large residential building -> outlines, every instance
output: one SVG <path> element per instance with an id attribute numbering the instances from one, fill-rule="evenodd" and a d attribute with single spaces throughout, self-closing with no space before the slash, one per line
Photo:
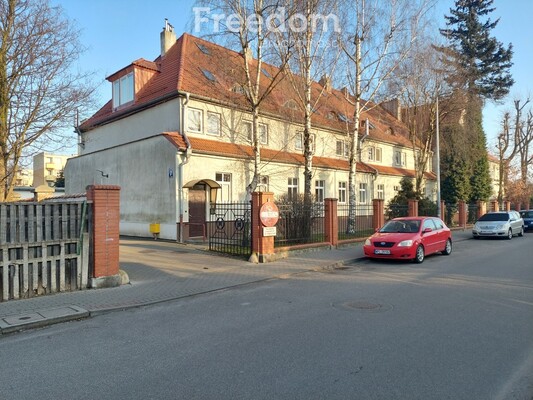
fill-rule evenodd
<path id="1" fill-rule="evenodd" d="M 200 226 L 208 219 L 211 205 L 215 202 L 243 201 L 247 198 L 246 188 L 253 176 L 254 162 L 250 138 L 252 116 L 245 102 L 242 54 L 187 34 L 177 38 L 168 24 L 161 34 L 161 55 L 153 61 L 139 59 L 108 77 L 112 90 L 112 99 L 79 127 L 81 134 L 80 156 L 68 160 L 65 172 L 67 193 L 83 192 L 89 183 L 121 185 L 121 234 L 149 236 L 149 223 L 160 223 L 162 238 L 183 239 L 201 235 Z M 261 105 L 259 127 L 261 142 L 260 184 L 257 190 L 274 192 L 276 196 L 304 193 L 303 117 L 289 79 L 283 79 Z M 396 194 L 403 176 L 415 176 L 413 148 L 407 137 L 404 124 L 385 108 L 376 105 L 363 111 L 357 164 L 356 191 L 357 203 L 370 205 L 374 197 L 388 200 Z M 313 98 L 319 98 L 312 117 L 313 131 L 313 193 L 318 201 L 328 197 L 337 198 L 340 204 L 348 202 L 348 134 L 353 128 L 353 105 L 346 91 L 333 89 L 327 78 L 313 85 Z M 427 195 L 435 199 L 435 174 L 428 170 L 425 174 Z M 265 84 L 279 72 L 273 65 L 264 64 L 260 80 Z"/>
<path id="2" fill-rule="evenodd" d="M 52 153 L 41 152 L 33 157 L 33 187 L 37 187 L 43 185 L 50 186 L 54 186 L 60 172 L 64 170 L 67 160 L 72 156 L 52 154 Z"/>

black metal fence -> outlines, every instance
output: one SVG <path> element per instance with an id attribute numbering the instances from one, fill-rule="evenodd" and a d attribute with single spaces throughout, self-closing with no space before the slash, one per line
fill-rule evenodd
<path id="1" fill-rule="evenodd" d="M 477 220 L 478 209 L 478 205 L 476 204 L 468 204 L 467 207 L 467 223 L 470 224 L 474 224 Z"/>
<path id="2" fill-rule="evenodd" d="M 277 225 L 277 231 L 274 243 L 275 247 L 282 247 L 294 245 L 325 242 L 324 225 L 324 204 L 316 202 L 307 205 L 301 201 L 293 201 L 295 202 L 278 203 L 279 213 L 279 219 Z"/>
<path id="3" fill-rule="evenodd" d="M 337 208 L 338 228 L 338 240 L 345 240 L 366 237 L 373 233 L 373 205 L 356 205 L 352 211 L 353 215 L 350 215 L 350 206 L 347 204 L 338 204 Z"/>
<path id="4" fill-rule="evenodd" d="M 207 232 L 209 243 L 209 250 L 222 253 L 241 256 L 249 256 L 251 253 L 251 202 L 230 202 L 228 203 L 217 203 L 211 212 L 210 220 L 207 224 Z"/>
<path id="5" fill-rule="evenodd" d="M 433 202 L 425 201 L 423 203 L 419 203 L 418 208 L 418 215 L 421 216 L 426 216 L 437 217 L 438 215 L 438 211 L 437 204 Z"/>
<path id="6" fill-rule="evenodd" d="M 408 215 L 408 205 L 404 204 L 389 204 L 386 209 L 385 212 L 385 220 L 389 220 L 394 218 L 403 217 L 407 217 Z"/>

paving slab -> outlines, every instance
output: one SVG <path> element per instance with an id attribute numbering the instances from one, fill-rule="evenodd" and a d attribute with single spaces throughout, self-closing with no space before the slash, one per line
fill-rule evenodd
<path id="1" fill-rule="evenodd" d="M 89 317 L 90 312 L 80 307 L 73 305 L 65 306 L 56 308 L 39 310 L 34 312 L 8 317 L 0 318 L 0 333 L 3 334 L 10 333 L 21 330 L 45 326 L 71 320 Z"/>

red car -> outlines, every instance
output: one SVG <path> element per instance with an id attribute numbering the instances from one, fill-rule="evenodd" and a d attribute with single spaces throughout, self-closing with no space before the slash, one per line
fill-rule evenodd
<path id="1" fill-rule="evenodd" d="M 439 252 L 445 255 L 451 254 L 452 250 L 452 239 L 450 230 L 441 219 L 434 217 L 406 217 L 404 218 L 396 218 L 387 222 L 383 227 L 365 241 L 364 248 L 364 252 L 365 256 L 371 258 L 394 259 L 401 259 L 412 260 L 417 263 L 422 263 L 426 255 Z"/>

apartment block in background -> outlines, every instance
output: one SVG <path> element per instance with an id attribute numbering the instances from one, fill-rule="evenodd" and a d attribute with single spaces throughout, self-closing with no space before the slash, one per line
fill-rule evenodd
<path id="1" fill-rule="evenodd" d="M 37 187 L 42 185 L 53 186 L 59 174 L 64 168 L 68 158 L 73 157 L 66 155 L 60 155 L 43 152 L 33 157 L 33 187 Z"/>

